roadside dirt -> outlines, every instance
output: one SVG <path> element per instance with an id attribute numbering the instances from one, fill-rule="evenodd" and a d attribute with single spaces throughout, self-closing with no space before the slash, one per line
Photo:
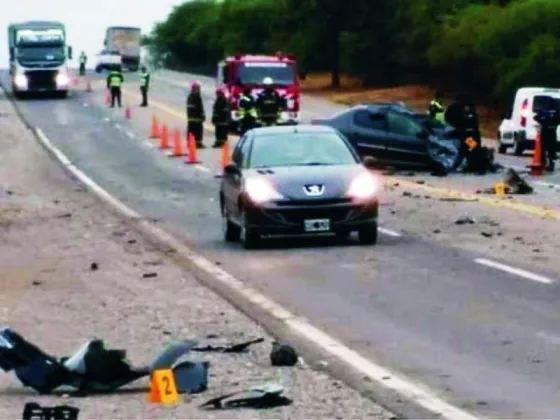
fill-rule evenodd
<path id="1" fill-rule="evenodd" d="M 311 361 L 293 368 L 272 369 L 269 359 L 271 337 L 255 324 L 200 284 L 190 275 L 128 228 L 127 224 L 111 213 L 53 163 L 17 117 L 9 103 L 0 94 L 0 291 L 0 310 L 2 325 L 9 326 L 53 355 L 67 356 L 92 337 L 103 338 L 110 347 L 127 349 L 130 360 L 139 365 L 150 362 L 169 341 L 197 338 L 213 345 L 256 337 L 266 337 L 266 343 L 256 344 L 248 354 L 226 355 L 199 354 L 194 358 L 209 360 L 211 364 L 209 390 L 200 395 L 184 396 L 179 405 L 167 409 L 147 403 L 147 380 L 139 380 L 125 392 L 86 398 L 39 396 L 31 389 L 24 388 L 14 376 L 0 372 L 0 405 L 3 418 L 21 418 L 24 403 L 34 401 L 44 405 L 70 404 L 81 409 L 80 418 L 117 419 L 176 417 L 184 418 L 390 418 L 391 414 L 329 376 L 310 368 L 321 361 Z M 288 397 L 295 401 L 291 406 L 268 410 L 245 410 L 218 412 L 203 412 L 197 406 L 211 397 L 280 378 L 285 382 Z"/>
<path id="2" fill-rule="evenodd" d="M 426 111 L 433 97 L 435 90 L 425 85 L 412 85 L 383 88 L 364 88 L 360 86 L 360 81 L 349 77 L 342 77 L 340 88 L 336 89 L 330 88 L 330 76 L 326 74 L 309 74 L 305 81 L 301 81 L 302 92 L 311 95 L 319 96 L 334 102 L 347 105 L 377 101 L 402 101 L 412 108 L 424 112 Z M 481 103 L 476 105 L 481 118 L 481 128 L 483 136 L 494 140 L 500 124 L 500 109 L 488 104 Z M 445 92 L 447 105 L 453 100 L 455 92 Z"/>

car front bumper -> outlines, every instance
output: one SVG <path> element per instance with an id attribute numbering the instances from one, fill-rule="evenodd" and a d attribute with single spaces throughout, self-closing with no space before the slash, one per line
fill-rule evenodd
<path id="1" fill-rule="evenodd" d="M 343 200 L 318 200 L 313 203 L 305 202 L 268 203 L 264 205 L 257 205 L 247 202 L 245 209 L 247 228 L 262 235 L 308 235 L 325 234 L 358 230 L 363 226 L 370 226 L 378 221 L 379 202 L 375 199 L 360 203 Z M 320 226 L 312 227 L 310 221 L 317 221 Z M 324 225 L 327 220 L 328 228 Z"/>

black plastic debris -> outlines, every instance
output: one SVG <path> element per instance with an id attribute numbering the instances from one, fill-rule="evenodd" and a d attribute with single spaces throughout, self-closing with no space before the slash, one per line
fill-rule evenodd
<path id="1" fill-rule="evenodd" d="M 250 340 L 245 342 L 229 345 L 231 346 L 215 346 L 209 345 L 202 347 L 196 347 L 192 348 L 192 351 L 201 352 L 212 352 L 235 353 L 240 353 L 245 352 L 250 345 L 259 343 L 264 342 L 264 338 L 257 338 L 259 339 Z"/>
<path id="2" fill-rule="evenodd" d="M 272 342 L 272 349 L 270 354 L 270 358 L 272 366 L 293 366 L 297 364 L 299 358 L 297 352 L 291 345 L 284 343 Z"/>
<path id="3" fill-rule="evenodd" d="M 284 387 L 278 384 L 268 384 L 254 387 L 241 391 L 220 396 L 209 400 L 200 406 L 201 408 L 214 409 L 245 408 L 264 409 L 290 405 L 293 401 L 284 395 Z"/>
<path id="4" fill-rule="evenodd" d="M 22 418 L 24 420 L 77 420 L 79 415 L 80 409 L 72 406 L 64 405 L 51 407 L 41 406 L 37 403 L 33 402 L 28 402 L 24 407 Z"/>
<path id="5" fill-rule="evenodd" d="M 199 389 L 206 387 L 208 364 L 197 365 L 196 369 L 188 368 L 183 365 L 174 366 L 179 359 L 190 351 L 196 342 L 187 341 L 170 344 L 149 366 L 133 367 L 126 358 L 126 350 L 106 349 L 102 340 L 95 339 L 86 343 L 72 357 L 63 357 L 59 359 L 47 354 L 11 329 L 0 329 L 0 368 L 6 372 L 13 371 L 24 386 L 30 387 L 43 394 L 49 393 L 62 386 L 71 386 L 83 394 L 113 391 L 136 380 L 147 376 L 155 369 L 173 369 L 177 383 L 191 383 L 200 382 L 198 386 L 190 385 L 185 389 Z"/>
<path id="6" fill-rule="evenodd" d="M 530 186 L 513 168 L 508 168 L 502 181 L 505 185 L 504 192 L 506 194 L 525 195 L 532 194 L 534 190 L 532 186 Z M 496 187 L 485 189 L 480 191 L 481 193 L 490 194 L 496 194 Z"/>

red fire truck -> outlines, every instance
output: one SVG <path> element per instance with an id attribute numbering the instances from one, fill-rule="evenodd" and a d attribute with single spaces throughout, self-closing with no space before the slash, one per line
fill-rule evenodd
<path id="1" fill-rule="evenodd" d="M 278 93 L 286 98 L 287 108 L 282 114 L 279 123 L 283 125 L 297 125 L 300 117 L 300 89 L 295 57 L 291 55 L 285 55 L 280 52 L 273 56 L 256 55 L 249 55 L 238 53 L 218 63 L 217 86 L 225 91 L 230 103 L 232 111 L 232 129 L 237 130 L 239 117 L 238 106 L 239 99 L 245 88 L 250 88 L 254 99 L 263 89 L 263 79 L 269 77 L 273 80 L 274 86 Z"/>

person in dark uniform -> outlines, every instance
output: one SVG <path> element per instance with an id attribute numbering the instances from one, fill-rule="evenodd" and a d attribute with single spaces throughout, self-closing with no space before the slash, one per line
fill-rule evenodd
<path id="1" fill-rule="evenodd" d="M 85 75 L 86 65 L 87 61 L 87 57 L 84 51 L 82 51 L 79 57 L 79 73 L 81 76 Z"/>
<path id="2" fill-rule="evenodd" d="M 270 77 L 266 77 L 263 81 L 265 88 L 259 95 L 256 101 L 256 107 L 258 115 L 259 123 L 265 126 L 277 125 L 282 111 L 284 107 L 284 103 L 283 99 L 276 91 L 273 87 L 273 81 Z"/>
<path id="3" fill-rule="evenodd" d="M 143 107 L 147 107 L 148 105 L 148 93 L 150 81 L 150 75 L 145 66 L 142 66 L 141 70 L 140 89 L 142 97 L 142 102 L 140 106 Z"/>
<path id="4" fill-rule="evenodd" d="M 458 95 L 453 103 L 449 105 L 444 115 L 445 121 L 456 129 L 457 135 L 461 142 L 460 147 L 460 156 L 467 159 L 467 169 L 470 170 L 480 172 L 483 165 L 482 161 L 481 136 L 479 125 L 479 118 L 474 104 L 463 95 Z M 470 144 L 469 138 L 475 143 Z"/>
<path id="5" fill-rule="evenodd" d="M 257 118 L 258 117 L 255 105 L 255 102 L 251 94 L 251 90 L 248 88 L 244 88 L 243 94 L 239 100 L 239 124 L 240 134 L 243 135 L 249 130 L 256 126 Z"/>
<path id="6" fill-rule="evenodd" d="M 200 84 L 194 81 L 191 85 L 190 92 L 187 98 L 187 118 L 188 124 L 187 129 L 188 135 L 192 134 L 195 139 L 197 148 L 205 148 L 203 141 L 203 124 L 206 119 L 203 103 L 200 91 Z"/>
<path id="7" fill-rule="evenodd" d="M 122 73 L 122 66 L 117 66 L 115 70 L 113 70 L 108 74 L 107 79 L 107 89 L 109 89 L 111 94 L 111 108 L 115 108 L 115 101 L 117 101 L 119 107 L 122 107 L 122 97 L 121 88 L 124 81 L 124 77 Z"/>
<path id="8" fill-rule="evenodd" d="M 537 110 L 534 118 L 536 122 L 538 122 L 541 128 L 541 153 L 543 166 L 545 166 L 547 171 L 553 172 L 555 168 L 555 161 L 557 158 L 557 128 L 560 123 L 560 110 L 559 108 L 560 100 L 548 96 L 543 102 L 543 106 Z"/>
<path id="9" fill-rule="evenodd" d="M 443 92 L 436 92 L 435 98 L 431 101 L 429 106 L 428 113 L 434 118 L 442 122 L 446 121 L 445 120 L 444 116 L 445 114 L 445 109 L 443 105 Z"/>
<path id="10" fill-rule="evenodd" d="M 213 107 L 212 123 L 214 124 L 215 130 L 215 143 L 213 144 L 213 148 L 220 148 L 227 141 L 230 126 L 231 114 L 229 103 L 222 89 L 216 89 L 216 98 Z"/>

